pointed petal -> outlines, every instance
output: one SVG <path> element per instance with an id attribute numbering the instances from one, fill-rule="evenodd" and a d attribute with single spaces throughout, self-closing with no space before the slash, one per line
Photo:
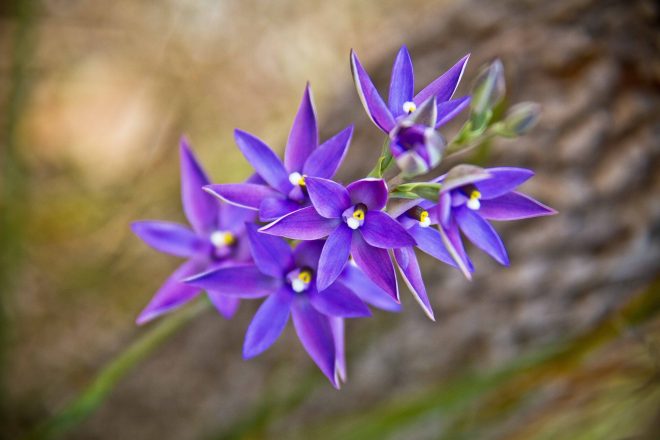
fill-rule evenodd
<path id="1" fill-rule="evenodd" d="M 351 51 L 351 70 L 359 97 L 367 113 L 373 122 L 386 133 L 389 133 L 395 125 L 394 118 L 378 93 L 367 73 L 360 63 L 354 51 Z"/>
<path id="2" fill-rule="evenodd" d="M 352 204 L 364 203 L 370 210 L 382 210 L 386 205 L 388 198 L 388 188 L 386 183 L 383 179 L 371 178 L 366 178 L 354 182 L 348 185 L 346 189 L 347 189 L 351 199 Z"/>
<path id="3" fill-rule="evenodd" d="M 346 382 L 347 378 L 346 368 L 345 345 L 345 327 L 343 318 L 333 317 L 329 317 L 329 319 L 335 347 L 335 380 L 338 382 Z"/>
<path id="4" fill-rule="evenodd" d="M 208 178 L 189 146 L 188 140 L 182 138 L 180 144 L 180 162 L 181 184 L 181 192 L 183 208 L 185 214 L 190 224 L 197 233 L 203 234 L 207 234 L 214 230 L 217 226 L 218 216 L 218 209 L 217 202 L 211 197 L 202 191 L 202 187 L 210 183 Z"/>
<path id="5" fill-rule="evenodd" d="M 271 294 L 277 290 L 281 283 L 281 280 L 271 277 L 260 272 L 256 265 L 237 265 L 235 266 L 224 267 L 193 276 L 184 280 L 186 284 L 207 290 L 214 291 L 227 295 L 231 295 L 243 298 L 258 298 Z"/>
<path id="6" fill-rule="evenodd" d="M 291 172 L 298 171 L 302 171 L 305 162 L 318 145 L 318 131 L 315 110 L 312 98 L 310 85 L 307 84 L 304 94 L 290 132 L 285 152 L 284 166 Z"/>
<path id="7" fill-rule="evenodd" d="M 245 222 L 255 222 L 257 214 L 254 209 L 242 207 L 229 203 L 220 200 L 215 202 L 220 205 L 219 230 L 230 231 L 235 234 L 236 234 L 243 230 Z M 216 199 L 220 199 L 217 196 Z"/>
<path id="8" fill-rule="evenodd" d="M 141 312 L 136 320 L 137 325 L 141 325 L 155 318 L 167 313 L 180 307 L 194 298 L 200 293 L 200 288 L 184 284 L 180 281 L 186 277 L 195 274 L 204 269 L 204 265 L 197 261 L 189 260 L 183 264 L 169 277 L 152 298 L 148 304 Z"/>
<path id="9" fill-rule="evenodd" d="M 209 250 L 210 245 L 207 241 L 202 239 L 185 226 L 173 222 L 155 221 L 138 221 L 131 224 L 131 228 L 134 233 L 147 244 L 158 251 L 182 257 L 189 257 L 203 253 Z"/>
<path id="10" fill-rule="evenodd" d="M 206 192 L 223 201 L 241 207 L 256 210 L 258 210 L 263 201 L 268 198 L 282 198 L 281 193 L 265 185 L 250 183 L 239 183 L 237 184 L 216 184 L 208 185 L 203 188 Z"/>
<path id="11" fill-rule="evenodd" d="M 286 273 L 293 268 L 293 253 L 288 243 L 283 239 L 279 237 L 258 232 L 258 226 L 254 224 L 247 224 L 246 228 L 252 256 L 255 264 L 262 273 L 277 278 L 283 278 Z"/>
<path id="12" fill-rule="evenodd" d="M 489 168 L 485 170 L 492 176 L 488 179 L 482 180 L 474 184 L 480 192 L 483 200 L 491 199 L 506 194 L 522 184 L 533 176 L 534 171 L 522 168 L 506 167 L 500 167 L 496 168 Z"/>
<path id="13" fill-rule="evenodd" d="M 469 106 L 470 100 L 471 100 L 470 96 L 465 96 L 463 97 L 443 102 L 439 102 L 437 105 L 437 120 L 435 126 L 437 128 L 441 127 L 452 119 Z"/>
<path id="14" fill-rule="evenodd" d="M 358 268 L 354 262 L 349 262 L 345 267 L 341 275 L 338 277 L 337 282 L 341 283 L 352 291 L 356 295 L 365 302 L 373 306 L 386 311 L 397 312 L 401 311 L 401 305 L 393 300 L 391 296 L 367 277 L 362 270 Z"/>
<path id="15" fill-rule="evenodd" d="M 347 152 L 353 133 L 354 128 L 352 124 L 333 137 L 329 139 L 314 150 L 306 161 L 303 168 L 303 174 L 307 176 L 318 177 L 329 179 L 332 178 L 341 164 Z"/>
<path id="16" fill-rule="evenodd" d="M 294 300 L 291 311 L 295 329 L 299 339 L 309 355 L 334 386 L 338 388 L 338 384 L 335 377 L 335 351 L 334 340 L 328 317 L 321 314 L 314 309 L 303 294 L 294 298 Z"/>
<path id="17" fill-rule="evenodd" d="M 320 257 L 325 241 L 323 240 L 313 240 L 311 241 L 304 241 L 299 243 L 294 250 L 294 256 L 296 267 L 309 267 L 315 272 L 317 271 Z"/>
<path id="18" fill-rule="evenodd" d="M 454 93 L 459 83 L 465 69 L 469 56 L 469 54 L 462 58 L 451 68 L 441 76 L 436 79 L 416 95 L 413 101 L 418 106 L 431 97 L 436 97 L 438 102 L 448 101 Z"/>
<path id="19" fill-rule="evenodd" d="M 415 245 L 415 241 L 401 225 L 384 212 L 380 211 L 368 211 L 365 216 L 365 220 L 363 226 L 359 229 L 365 241 L 372 246 L 387 249 L 396 248 Z"/>
<path id="20" fill-rule="evenodd" d="M 237 310 L 240 303 L 240 298 L 234 296 L 224 295 L 220 292 L 212 291 L 207 291 L 207 295 L 209 299 L 216 309 L 223 317 L 227 319 L 231 319 L 235 314 Z"/>
<path id="21" fill-rule="evenodd" d="M 403 109 L 403 104 L 412 100 L 414 93 L 414 79 L 413 66 L 410 55 L 406 46 L 404 44 L 399 51 L 395 60 L 392 70 L 388 100 L 390 110 L 395 118 L 405 113 Z"/>
<path id="22" fill-rule="evenodd" d="M 455 262 L 457 266 L 468 280 L 471 280 L 472 276 L 471 274 L 474 270 L 473 265 L 464 248 L 456 222 L 452 217 L 446 227 L 444 226 L 439 227 L 438 230 L 442 239 L 443 243 Z"/>
<path id="23" fill-rule="evenodd" d="M 302 208 L 301 204 L 291 200 L 278 197 L 269 197 L 262 201 L 259 207 L 259 220 L 266 222 L 275 220 L 283 216 L 298 210 Z"/>
<path id="24" fill-rule="evenodd" d="M 270 296 L 261 304 L 249 326 L 246 335 L 243 347 L 243 358 L 248 359 L 260 354 L 271 346 L 281 334 L 287 323 L 289 318 L 292 302 L 294 297 L 288 288 L 282 288 L 277 292 Z"/>
<path id="25" fill-rule="evenodd" d="M 430 227 L 423 228 L 417 225 L 409 229 L 408 231 L 415 239 L 417 243 L 417 247 L 424 252 L 433 257 L 453 267 L 457 267 L 455 262 L 447 250 L 443 242 L 440 234 L 438 230 Z"/>
<path id="26" fill-rule="evenodd" d="M 311 303 L 318 312 L 326 315 L 347 318 L 371 317 L 371 313 L 366 305 L 349 289 L 340 283 L 335 283 L 320 292 L 316 289 L 309 290 L 309 298 Z"/>
<path id="27" fill-rule="evenodd" d="M 317 279 L 316 283 L 318 290 L 322 291 L 330 286 L 336 279 L 342 271 L 348 261 L 353 233 L 353 231 L 346 225 L 341 223 L 328 237 L 321 253 L 318 268 Z"/>
<path id="28" fill-rule="evenodd" d="M 306 178 L 306 185 L 310 199 L 316 210 L 320 215 L 326 218 L 341 218 L 343 211 L 351 206 L 351 200 L 347 191 L 343 186 L 331 180 L 312 177 Z"/>
<path id="29" fill-rule="evenodd" d="M 455 210 L 455 218 L 461 230 L 473 244 L 488 254 L 501 264 L 507 266 L 509 262 L 508 256 L 505 248 L 499 236 L 491 225 L 475 212 L 465 207 L 461 207 Z"/>
<path id="30" fill-rule="evenodd" d="M 394 255 L 405 281 L 414 297 L 427 315 L 431 320 L 435 321 L 434 314 L 428 298 L 417 259 L 413 247 L 404 247 L 406 248 L 394 249 Z"/>
<path id="31" fill-rule="evenodd" d="M 235 132 L 235 140 L 238 147 L 247 160 L 253 167 L 258 174 L 273 188 L 286 195 L 291 190 L 292 186 L 289 180 L 288 175 L 282 163 L 276 154 L 262 141 L 256 137 L 246 132 L 237 129 Z"/>
<path id="32" fill-rule="evenodd" d="M 330 234 L 341 223 L 341 219 L 328 219 L 319 215 L 313 205 L 293 212 L 284 216 L 277 220 L 262 227 L 259 231 L 269 234 L 300 240 L 312 240 L 324 238 Z"/>
<path id="33" fill-rule="evenodd" d="M 483 218 L 491 220 L 516 220 L 556 214 L 555 210 L 542 204 L 529 196 L 514 191 L 492 199 L 481 201 L 481 206 L 478 212 Z"/>
<path id="34" fill-rule="evenodd" d="M 394 267 L 387 250 L 370 246 L 362 237 L 360 233 L 353 235 L 351 247 L 351 253 L 356 263 L 373 282 L 386 291 L 395 301 L 399 302 L 398 289 Z"/>

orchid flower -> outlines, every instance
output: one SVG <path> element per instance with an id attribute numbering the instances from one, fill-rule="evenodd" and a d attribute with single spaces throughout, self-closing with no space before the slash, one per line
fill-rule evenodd
<path id="1" fill-rule="evenodd" d="M 150 246 L 161 252 L 189 259 L 175 271 L 160 288 L 146 307 L 137 318 L 137 323 L 142 324 L 180 307 L 194 298 L 200 293 L 200 289 L 181 283 L 182 279 L 213 268 L 228 266 L 241 262 L 251 261 L 247 243 L 244 239 L 246 221 L 251 221 L 255 216 L 254 212 L 225 203 L 220 203 L 201 189 L 210 182 L 204 171 L 191 150 L 186 139 L 182 137 L 180 145 L 182 208 L 192 228 L 176 223 L 161 221 L 139 221 L 132 223 L 131 227 L 134 233 Z M 238 306 L 238 299 L 224 295 L 217 290 L 207 290 L 208 297 L 220 313 L 227 318 L 232 318 Z"/>
<path id="2" fill-rule="evenodd" d="M 284 162 L 280 160 L 270 147 L 258 138 L 241 130 L 235 130 L 235 138 L 237 146 L 265 184 L 248 183 L 230 184 L 218 184 L 206 186 L 204 190 L 225 201 L 243 207 L 259 211 L 259 216 L 262 221 L 270 221 L 310 204 L 306 193 L 305 182 L 306 176 L 332 178 L 346 155 L 353 131 L 353 126 L 349 126 L 319 146 L 317 122 L 309 84 L 305 90 L 301 103 L 291 129 L 285 151 Z"/>
<path id="3" fill-rule="evenodd" d="M 404 45 L 399 51 L 393 66 L 389 90 L 388 105 L 384 102 L 354 51 L 351 51 L 351 68 L 355 84 L 362 103 L 367 113 L 376 126 L 389 136 L 391 152 L 396 160 L 399 167 L 406 175 L 417 175 L 426 172 L 433 168 L 440 162 L 445 145 L 445 141 L 435 130 L 453 118 L 469 105 L 470 96 L 452 99 L 466 66 L 469 55 L 464 56 L 451 68 L 415 95 L 413 66 L 408 49 Z"/>
<path id="4" fill-rule="evenodd" d="M 307 187 L 312 206 L 295 211 L 263 227 L 260 231 L 270 234 L 301 240 L 312 240 L 328 237 L 320 257 L 317 281 L 318 290 L 323 291 L 329 287 L 341 273 L 348 261 L 349 253 L 368 277 L 397 301 L 399 300 L 397 283 L 393 265 L 388 253 L 388 249 L 414 245 L 415 241 L 400 224 L 383 211 L 388 197 L 388 190 L 385 181 L 381 179 L 364 179 L 356 181 L 345 187 L 331 180 L 309 177 L 307 181 Z"/>

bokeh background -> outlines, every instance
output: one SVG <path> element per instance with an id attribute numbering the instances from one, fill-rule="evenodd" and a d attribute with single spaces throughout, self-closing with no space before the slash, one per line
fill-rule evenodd
<path id="1" fill-rule="evenodd" d="M 535 168 L 537 175 L 523 190 L 559 210 L 558 216 L 498 225 L 511 254 L 512 266 L 504 269 L 473 249 L 478 274 L 472 282 L 430 260 L 422 260 L 438 322 L 429 321 L 404 290 L 404 313 L 348 322 L 348 383 L 340 393 L 332 389 L 305 354 L 290 327 L 267 353 L 246 363 L 241 358 L 242 337 L 258 303 L 245 301 L 234 321 L 225 321 L 210 309 L 174 333 L 154 353 L 127 374 L 98 409 L 64 434 L 71 439 L 335 439 L 620 439 L 655 438 L 660 430 L 660 139 L 660 22 L 657 2 L 625 0 L 448 0 L 430 1 L 188 0 L 88 2 L 75 0 L 17 0 L 0 3 L 0 292 L 2 296 L 2 435 L 18 439 L 67 406 L 105 364 L 157 323 L 138 329 L 132 321 L 178 261 L 150 250 L 129 232 L 128 222 L 145 217 L 180 221 L 177 142 L 186 133 L 216 183 L 244 179 L 251 170 L 231 141 L 234 126 L 253 132 L 281 151 L 306 81 L 312 83 L 323 139 L 354 121 L 358 131 L 339 177 L 345 181 L 365 175 L 378 155 L 382 138 L 365 116 L 351 82 L 347 53 L 353 46 L 383 91 L 398 47 L 407 43 L 415 64 L 418 85 L 425 84 L 467 52 L 473 53 L 459 92 L 466 92 L 480 65 L 498 56 L 505 62 L 509 101 L 534 100 L 543 104 L 543 118 L 534 133 L 514 141 L 501 140 L 461 160 Z"/>

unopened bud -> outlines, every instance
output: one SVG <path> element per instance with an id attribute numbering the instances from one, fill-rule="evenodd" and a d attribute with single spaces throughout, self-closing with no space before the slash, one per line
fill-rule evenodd
<path id="1" fill-rule="evenodd" d="M 472 88 L 472 97 L 471 104 L 472 112 L 477 115 L 482 115 L 493 109 L 503 98 L 505 94 L 505 82 L 503 65 L 499 59 L 495 59 L 492 63 L 483 68 L 477 76 Z"/>
<path id="2" fill-rule="evenodd" d="M 540 117 L 541 111 L 541 107 L 538 103 L 530 102 L 522 102 L 511 107 L 508 111 L 503 122 L 503 135 L 512 136 L 520 136 L 529 132 L 536 124 Z"/>

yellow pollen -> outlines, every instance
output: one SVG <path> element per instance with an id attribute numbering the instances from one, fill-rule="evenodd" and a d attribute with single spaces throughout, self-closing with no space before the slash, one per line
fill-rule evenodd
<path id="1" fill-rule="evenodd" d="M 473 190 L 470 195 L 470 200 L 479 200 L 481 197 L 481 193 L 477 190 Z"/>
<path id="2" fill-rule="evenodd" d="M 358 220 L 363 220 L 365 215 L 363 211 L 361 210 L 355 210 L 352 215 L 353 217 L 354 218 Z"/>
<path id="3" fill-rule="evenodd" d="M 305 176 L 301 176 L 299 180 L 298 181 L 298 185 L 302 187 L 304 187 L 306 185 L 305 182 Z"/>
<path id="4" fill-rule="evenodd" d="M 408 101 L 403 104 L 403 110 L 408 114 L 410 114 L 416 111 L 416 107 L 417 108 L 415 103 L 411 101 Z"/>
<path id="5" fill-rule="evenodd" d="M 226 232 L 223 237 L 223 240 L 224 244 L 228 246 L 234 244 L 235 240 L 235 238 L 233 234 L 229 232 Z"/>
<path id="6" fill-rule="evenodd" d="M 422 211 L 420 214 L 420 222 L 424 222 L 428 219 L 429 215 L 430 214 L 426 211 Z"/>
<path id="7" fill-rule="evenodd" d="M 302 282 L 307 284 L 311 282 L 311 275 L 309 272 L 305 271 L 299 273 L 298 278 Z"/>

